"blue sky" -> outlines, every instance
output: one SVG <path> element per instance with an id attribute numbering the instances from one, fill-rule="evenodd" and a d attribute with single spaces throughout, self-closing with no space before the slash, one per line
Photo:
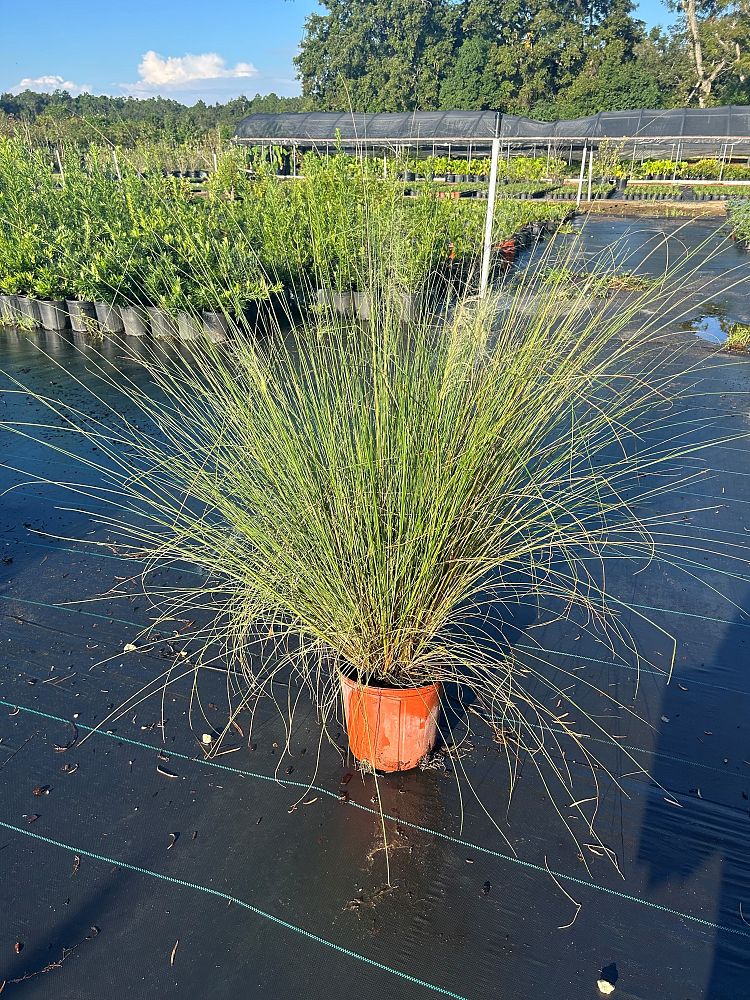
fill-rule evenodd
<path id="1" fill-rule="evenodd" d="M 291 95 L 300 92 L 292 63 L 307 15 L 317 8 L 315 0 L 142 0 L 20 0 L 5 0 L 0 41 L 0 91 L 24 89 L 51 90 L 57 85 L 76 93 L 83 89 L 106 94 L 145 96 L 161 94 L 190 104 L 200 98 L 211 103 L 258 92 Z M 643 0 L 638 7 L 639 16 L 650 25 L 668 20 L 667 8 L 658 0 Z"/>

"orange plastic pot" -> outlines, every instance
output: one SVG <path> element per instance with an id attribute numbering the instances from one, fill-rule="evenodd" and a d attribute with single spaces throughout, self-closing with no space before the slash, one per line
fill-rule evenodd
<path id="1" fill-rule="evenodd" d="M 440 684 L 433 684 L 417 688 L 398 689 L 363 685 L 341 674 L 341 687 L 350 748 L 357 760 L 369 763 L 375 770 L 387 772 L 403 771 L 416 767 L 420 760 L 435 746 L 440 706 Z"/>
<path id="2" fill-rule="evenodd" d="M 511 263 L 514 261 L 516 254 L 516 243 L 515 239 L 510 239 L 500 243 L 498 246 L 502 259 L 506 262 Z"/>

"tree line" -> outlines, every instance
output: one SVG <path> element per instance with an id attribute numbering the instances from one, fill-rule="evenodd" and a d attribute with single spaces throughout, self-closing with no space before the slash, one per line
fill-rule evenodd
<path id="1" fill-rule="evenodd" d="M 126 146 L 169 139 L 175 142 L 189 142 L 214 135 L 218 144 L 232 135 L 238 122 L 252 112 L 274 112 L 303 110 L 312 104 L 307 98 L 259 94 L 252 98 L 242 96 L 222 104 L 209 105 L 201 101 L 188 107 L 173 99 L 158 97 L 144 99 L 85 94 L 73 97 L 63 90 L 48 94 L 28 90 L 16 95 L 8 93 L 0 94 L 0 131 L 13 132 L 28 130 L 35 139 L 55 141 L 61 139 L 76 142 L 107 141 Z"/>
<path id="2" fill-rule="evenodd" d="M 309 16 L 296 63 L 304 95 L 320 108 L 384 111 L 459 108 L 494 109 L 546 119 L 578 117 L 599 111 L 750 102 L 750 0 L 667 0 L 676 19 L 672 26 L 647 31 L 628 0 L 321 0 L 322 12 Z"/>
<path id="3" fill-rule="evenodd" d="M 240 119 L 249 113 L 309 110 L 401 111 L 457 108 L 498 110 L 546 119 L 569 118 L 610 110 L 750 103 L 750 0 L 666 0 L 676 18 L 670 27 L 647 30 L 629 0 L 320 0 L 321 11 L 307 17 L 296 65 L 303 93 L 299 98 L 270 95 L 243 96 L 223 104 L 186 106 L 162 96 L 144 99 L 85 94 L 73 98 L 67 92 L 0 94 L 0 128 L 32 127 L 39 136 L 83 141 L 97 137 L 126 145 L 158 139 L 189 140 L 215 133 L 218 139 L 229 137 Z"/>

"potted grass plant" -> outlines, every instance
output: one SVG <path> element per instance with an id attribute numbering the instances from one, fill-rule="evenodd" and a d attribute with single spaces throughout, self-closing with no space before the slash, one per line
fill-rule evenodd
<path id="1" fill-rule="evenodd" d="M 585 291 L 565 300 L 546 273 L 542 296 L 532 274 L 504 293 L 512 300 L 459 301 L 440 323 L 421 311 L 404 323 L 392 277 L 393 243 L 379 281 L 368 275 L 374 298 L 372 318 L 352 335 L 351 323 L 309 316 L 290 345 L 284 337 L 238 341 L 230 354 L 202 338 L 189 359 L 151 357 L 145 362 L 168 401 L 146 403 L 146 427 L 117 428 L 111 448 L 127 433 L 130 466 L 116 481 L 141 518 L 132 545 L 167 561 L 184 560 L 204 570 L 212 595 L 224 594 L 215 626 L 231 643 L 236 669 L 254 698 L 269 690 L 283 668 L 312 691 L 325 726 L 334 723 L 336 703 L 342 704 L 352 751 L 365 768 L 388 772 L 413 767 L 429 750 L 437 735 L 446 686 L 470 689 L 476 713 L 499 739 L 530 745 L 526 708 L 575 742 L 575 724 L 549 711 L 524 678 L 507 635 L 489 642 L 475 625 L 507 600 L 552 598 L 607 619 L 616 612 L 604 588 L 588 578 L 587 562 L 602 557 L 614 540 L 628 559 L 651 558 L 654 541 L 634 514 L 634 486 L 649 452 L 640 450 L 636 471 L 622 455 L 623 443 L 663 396 L 665 384 L 647 379 L 638 346 L 619 335 L 636 314 L 646 293 L 633 295 L 616 311 L 592 303 Z M 249 656 L 254 636 L 271 631 L 297 650 L 290 663 Z M 574 714 L 576 698 L 562 694 Z M 651 310 L 659 290 L 649 287 Z M 141 519 L 152 508 L 151 528 Z"/>
<path id="2" fill-rule="evenodd" d="M 457 691 L 467 732 L 482 725 L 512 788 L 524 761 L 564 818 L 572 811 L 590 832 L 596 814 L 557 752 L 564 741 L 596 771 L 601 765 L 588 732 L 607 737 L 606 727 L 554 665 L 522 653 L 508 609 L 526 602 L 618 649 L 631 649 L 620 625 L 624 615 L 639 613 L 622 594 L 611 594 L 597 567 L 611 556 L 639 568 L 657 555 L 653 511 L 638 512 L 654 495 L 651 473 L 675 466 L 681 456 L 679 440 L 664 447 L 641 434 L 673 419 L 668 403 L 676 365 L 662 371 L 642 344 L 659 329 L 670 302 L 664 281 L 623 294 L 616 305 L 540 268 L 507 272 L 504 285 L 480 301 L 470 296 L 483 225 L 481 206 L 460 207 L 427 196 L 406 202 L 397 182 L 371 181 L 343 163 L 310 169 L 284 207 L 298 197 L 311 223 L 299 240 L 310 249 L 312 281 L 335 260 L 347 260 L 347 281 L 371 295 L 368 322 L 332 311 L 306 313 L 291 332 L 281 321 L 258 337 L 239 337 L 229 351 L 200 334 L 190 352 L 129 349 L 149 378 L 123 382 L 114 363 L 101 358 L 101 372 L 138 409 L 137 421 L 112 411 L 92 424 L 77 393 L 74 406 L 30 392 L 98 450 L 69 449 L 102 466 L 88 487 L 83 477 L 67 488 L 93 496 L 91 516 L 128 553 L 147 558 L 149 568 L 189 565 L 194 572 L 184 593 L 150 575 L 143 582 L 166 619 L 196 620 L 194 670 L 200 682 L 204 652 L 220 646 L 242 705 L 279 704 L 292 733 L 296 706 L 311 698 L 325 734 L 336 747 L 341 722 L 362 770 L 385 772 L 410 768 L 423 759 L 442 728 L 451 754 L 444 708 Z M 403 294 L 418 286 L 429 293 L 452 242 L 468 277 L 443 308 L 404 309 Z M 201 262 L 214 259 L 209 235 L 190 261 L 208 303 L 221 313 L 227 284 Z M 559 207 L 507 203 L 493 240 L 510 239 L 522 220 L 552 218 Z M 212 207 L 229 242 L 252 248 L 251 208 L 243 204 L 227 213 Z M 133 699 L 164 690 L 170 675 L 155 677 Z M 173 225 L 191 227 L 179 243 L 191 246 L 194 216 L 183 215 Z M 159 642 L 157 614 L 141 643 Z M 101 504 L 102 484 L 118 501 L 111 507 Z M 111 269 L 105 286 L 120 288 Z M 605 688 L 600 705 L 616 704 Z M 29 435 L 28 426 L 0 425 Z M 97 413 L 95 371 L 91 397 Z"/>

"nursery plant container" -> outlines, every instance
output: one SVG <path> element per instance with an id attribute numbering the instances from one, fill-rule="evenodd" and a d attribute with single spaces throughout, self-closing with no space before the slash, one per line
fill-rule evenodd
<path id="1" fill-rule="evenodd" d="M 341 674 L 341 688 L 350 749 L 356 759 L 367 763 L 377 771 L 388 772 L 404 771 L 414 768 L 434 747 L 437 739 L 440 704 L 440 686 L 435 684 L 414 688 L 392 688 L 363 685 Z"/>
<path id="2" fill-rule="evenodd" d="M 18 303 L 18 297 L 15 295 L 0 295 L 0 322 L 8 325 L 12 325 L 16 323 L 20 314 Z"/>
<path id="3" fill-rule="evenodd" d="M 370 294 L 366 292 L 353 292 L 352 297 L 354 310 L 357 316 L 363 320 L 370 320 L 372 316 L 372 298 Z"/>
<path id="4" fill-rule="evenodd" d="M 42 324 L 38 307 L 38 303 L 35 299 L 25 296 L 18 296 L 17 301 L 21 318 L 34 327 L 38 327 Z"/>
<path id="5" fill-rule="evenodd" d="M 37 303 L 42 327 L 46 330 L 54 332 L 60 332 L 67 326 L 68 318 L 65 301 L 59 300 L 38 300 Z"/>
<path id="6" fill-rule="evenodd" d="M 96 318 L 102 333 L 113 335 L 122 334 L 124 329 L 121 315 L 120 308 L 110 303 L 96 302 L 94 306 Z"/>
<path id="7" fill-rule="evenodd" d="M 320 307 L 324 307 L 330 309 L 334 308 L 332 299 L 333 293 L 333 289 L 324 287 L 316 289 L 315 294 L 315 304 Z"/>
<path id="8" fill-rule="evenodd" d="M 172 314 L 158 307 L 147 307 L 146 310 L 150 318 L 152 336 L 157 339 L 174 338 L 179 337 L 179 332 L 177 320 Z"/>
<path id="9" fill-rule="evenodd" d="M 74 332 L 79 333 L 85 333 L 90 331 L 92 325 L 96 320 L 96 314 L 93 302 L 77 300 L 67 300 L 66 304 L 71 326 Z"/>
<path id="10" fill-rule="evenodd" d="M 149 323 L 148 314 L 144 308 L 136 306 L 122 306 L 120 310 L 125 336 L 142 337 L 149 335 Z"/>
<path id="11" fill-rule="evenodd" d="M 409 292 L 403 291 L 400 296 L 399 307 L 401 321 L 405 323 L 413 322 L 418 317 L 421 306 L 421 299 L 419 294 L 415 292 Z"/>
<path id="12" fill-rule="evenodd" d="M 203 319 L 203 331 L 205 336 L 214 343 L 221 343 L 229 339 L 231 328 L 229 318 L 223 313 L 208 311 L 203 311 L 202 315 Z"/>
<path id="13" fill-rule="evenodd" d="M 336 290 L 329 288 L 316 289 L 316 301 L 318 305 L 323 306 L 331 310 L 340 316 L 348 316 L 353 315 L 354 311 L 353 296 L 351 292 L 347 292 Z"/>
<path id="14" fill-rule="evenodd" d="M 331 294 L 331 302 L 334 312 L 341 317 L 350 316 L 354 314 L 354 309 L 353 294 L 349 292 L 334 290 Z"/>
<path id="15" fill-rule="evenodd" d="M 203 335 L 203 324 L 201 319 L 189 313 L 180 311 L 177 316 L 179 334 L 180 340 L 189 341 L 202 339 Z"/>
<path id="16" fill-rule="evenodd" d="M 515 239 L 509 239 L 498 244 L 497 248 L 503 260 L 508 263 L 512 263 L 515 259 L 517 247 Z"/>

